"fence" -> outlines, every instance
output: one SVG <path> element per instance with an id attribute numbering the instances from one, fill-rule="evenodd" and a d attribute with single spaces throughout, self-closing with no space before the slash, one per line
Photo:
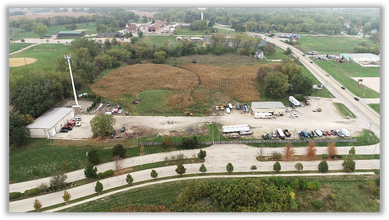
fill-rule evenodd
<path id="1" fill-rule="evenodd" d="M 246 140 L 226 141 L 217 141 L 201 142 L 198 144 L 202 145 L 223 144 L 244 144 L 265 143 L 308 143 L 312 141 L 310 139 L 304 140 L 284 140 L 280 139 L 278 140 Z M 314 142 L 319 143 L 319 142 L 323 143 L 334 142 L 352 142 L 354 143 L 358 141 L 355 139 L 341 139 L 337 140 L 327 139 L 316 139 L 318 140 L 314 140 Z M 162 143 L 160 142 L 139 142 L 138 145 L 155 145 L 162 145 Z M 180 145 L 183 143 L 179 142 L 174 142 L 173 145 Z"/>

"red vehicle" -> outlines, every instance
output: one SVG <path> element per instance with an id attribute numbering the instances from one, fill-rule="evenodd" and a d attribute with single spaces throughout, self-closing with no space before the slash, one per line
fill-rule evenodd
<path id="1" fill-rule="evenodd" d="M 118 110 L 120 109 L 116 108 L 115 108 L 113 112 L 114 113 L 118 113 Z"/>
<path id="2" fill-rule="evenodd" d="M 331 137 L 331 133 L 329 131 L 325 131 L 329 137 L 330 135 Z"/>
<path id="3" fill-rule="evenodd" d="M 63 128 L 70 130 L 72 130 L 73 126 L 68 124 L 69 125 L 64 125 Z"/>
<path id="4" fill-rule="evenodd" d="M 75 126 L 76 122 L 77 121 L 70 120 L 72 121 L 68 121 L 67 124 L 70 125 Z"/>

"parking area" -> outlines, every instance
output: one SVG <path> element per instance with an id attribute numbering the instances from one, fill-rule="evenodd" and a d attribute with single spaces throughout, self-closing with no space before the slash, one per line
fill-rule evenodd
<path id="1" fill-rule="evenodd" d="M 270 133 L 278 128 L 283 130 L 288 129 L 291 134 L 291 138 L 298 138 L 297 131 L 311 131 L 316 129 L 331 130 L 344 128 L 351 132 L 351 136 L 354 136 L 365 127 L 354 119 L 348 119 L 340 115 L 333 103 L 335 100 L 327 98 L 311 99 L 310 105 L 302 107 L 297 107 L 290 113 L 296 113 L 298 117 L 291 118 L 288 113 L 281 117 L 275 117 L 271 119 L 255 119 L 251 113 L 242 113 L 234 108 L 228 115 L 225 111 L 218 111 L 212 116 L 203 117 L 185 116 L 174 116 L 170 117 L 160 116 L 127 116 L 123 115 L 119 116 L 115 115 L 116 121 L 114 128 L 119 136 L 122 135 L 128 138 L 149 135 L 162 135 L 180 132 L 186 133 L 189 127 L 193 130 L 193 128 L 198 128 L 199 133 L 203 133 L 204 124 L 209 123 L 219 123 L 223 125 L 235 125 L 248 124 L 253 132 L 252 136 L 247 137 L 254 138 L 262 139 L 263 133 Z M 83 114 L 77 114 L 76 117 L 82 117 L 82 126 L 75 128 L 67 133 L 59 133 L 54 138 L 67 139 L 76 139 L 91 138 L 92 134 L 89 122 L 95 115 Z M 321 108 L 322 112 L 313 112 L 312 108 Z M 120 127 L 126 127 L 125 133 L 120 132 Z"/>

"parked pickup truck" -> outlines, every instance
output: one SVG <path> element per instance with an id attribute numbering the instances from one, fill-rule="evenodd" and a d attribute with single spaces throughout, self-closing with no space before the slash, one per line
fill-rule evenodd
<path id="1" fill-rule="evenodd" d="M 286 129 L 283 131 L 286 137 L 290 137 L 291 135 L 288 131 L 288 129 Z"/>

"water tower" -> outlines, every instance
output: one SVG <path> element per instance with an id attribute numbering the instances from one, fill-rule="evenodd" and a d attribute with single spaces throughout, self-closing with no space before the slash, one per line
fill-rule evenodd
<path id="1" fill-rule="evenodd" d="M 200 9 L 201 15 L 201 20 L 203 20 L 203 11 L 207 9 L 205 8 L 198 8 L 199 11 Z"/>

